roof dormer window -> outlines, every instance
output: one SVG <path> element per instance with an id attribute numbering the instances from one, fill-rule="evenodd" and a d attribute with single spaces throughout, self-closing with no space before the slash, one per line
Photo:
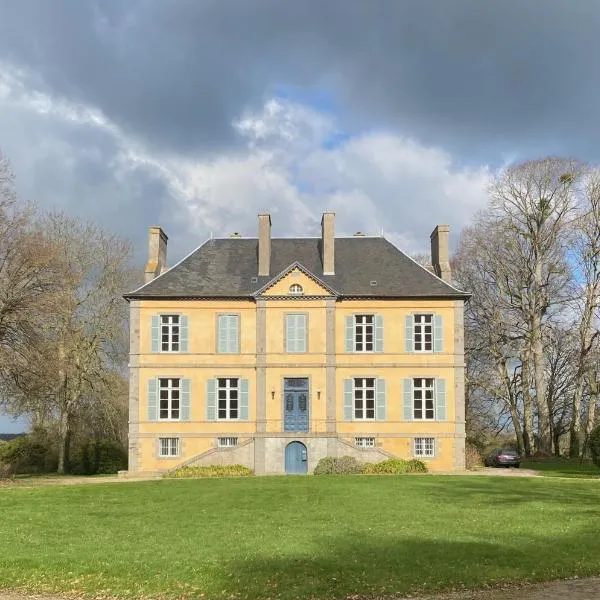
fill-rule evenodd
<path id="1" fill-rule="evenodd" d="M 289 294 L 292 295 L 301 295 L 304 293 L 301 285 L 294 283 L 296 284 L 292 284 L 289 288 Z"/>

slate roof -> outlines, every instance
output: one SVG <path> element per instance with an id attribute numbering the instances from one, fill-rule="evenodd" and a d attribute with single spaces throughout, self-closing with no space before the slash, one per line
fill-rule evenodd
<path id="1" fill-rule="evenodd" d="M 335 238 L 335 275 L 324 275 L 321 257 L 321 238 L 272 238 L 271 243 L 271 255 L 270 276 L 258 277 L 258 238 L 210 239 L 191 254 L 164 273 L 135 291 L 124 296 L 129 299 L 167 298 L 250 297 L 294 263 L 298 263 L 343 297 L 445 298 L 468 298 L 469 294 L 458 290 L 440 279 L 416 263 L 383 237 L 353 237 L 349 238 Z M 378 283 L 374 286 L 370 285 L 372 280 Z"/>

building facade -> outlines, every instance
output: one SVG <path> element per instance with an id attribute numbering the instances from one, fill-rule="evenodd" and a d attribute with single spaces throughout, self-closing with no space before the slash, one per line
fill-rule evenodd
<path id="1" fill-rule="evenodd" d="M 259 238 L 210 239 L 174 267 L 166 269 L 167 237 L 159 227 L 150 228 L 146 285 L 125 296 L 131 305 L 129 475 L 163 472 L 182 465 L 245 464 L 258 474 L 311 473 L 321 457 L 350 455 L 372 463 L 392 457 L 423 459 L 431 471 L 464 470 L 465 451 L 463 310 L 469 295 L 449 285 L 448 226 L 437 226 L 431 236 L 433 273 L 416 263 L 382 237 L 334 237 L 334 213 L 323 214 L 321 238 L 271 238 L 271 216 L 259 215 Z"/>

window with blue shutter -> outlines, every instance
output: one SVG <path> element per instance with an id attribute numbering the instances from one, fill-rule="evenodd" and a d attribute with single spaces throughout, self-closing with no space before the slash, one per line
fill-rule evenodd
<path id="1" fill-rule="evenodd" d="M 403 380 L 403 417 L 405 421 L 409 421 L 413 420 L 413 398 L 412 383 L 412 379 L 408 378 Z"/>
<path id="2" fill-rule="evenodd" d="M 180 315 L 180 352 L 188 352 L 188 317 L 185 315 Z"/>
<path id="3" fill-rule="evenodd" d="M 191 389 L 191 383 L 189 378 L 183 378 L 180 380 L 181 392 L 181 420 L 186 421 L 190 421 Z"/>
<path id="4" fill-rule="evenodd" d="M 293 353 L 303 353 L 307 351 L 307 315 L 303 314 L 288 314 L 285 316 L 286 322 L 285 330 L 286 334 L 285 338 L 286 348 L 286 352 Z"/>
<path id="5" fill-rule="evenodd" d="M 443 352 L 443 320 L 442 315 L 435 314 L 434 319 L 434 352 Z"/>
<path id="6" fill-rule="evenodd" d="M 345 316 L 345 352 L 354 352 L 354 316 Z"/>
<path id="7" fill-rule="evenodd" d="M 151 352 L 159 352 L 160 348 L 160 315 L 153 315 L 151 318 Z"/>
<path id="8" fill-rule="evenodd" d="M 247 379 L 240 379 L 240 409 L 239 418 L 243 420 L 248 420 L 249 406 L 249 384 Z"/>
<path id="9" fill-rule="evenodd" d="M 148 396 L 147 400 L 148 408 L 148 420 L 152 421 L 157 420 L 158 404 L 158 382 L 156 378 L 152 378 L 148 380 Z"/>
<path id="10" fill-rule="evenodd" d="M 208 379 L 206 386 L 206 397 L 207 417 L 207 421 L 216 420 L 216 379 Z"/>
<path id="11" fill-rule="evenodd" d="M 345 421 L 351 421 L 353 417 L 353 379 L 344 379 L 344 402 L 343 417 Z"/>
<path id="12" fill-rule="evenodd" d="M 217 351 L 220 353 L 239 353 L 239 315 L 235 314 L 221 314 L 217 316 Z"/>
<path id="13" fill-rule="evenodd" d="M 384 348 L 384 334 L 383 315 L 375 315 L 375 352 L 383 352 Z"/>
<path id="14" fill-rule="evenodd" d="M 405 318 L 405 352 L 414 352 L 413 331 L 414 322 L 413 315 L 407 315 Z"/>
<path id="15" fill-rule="evenodd" d="M 386 383 L 384 379 L 377 379 L 376 384 L 376 416 L 377 420 L 386 420 Z"/>
<path id="16" fill-rule="evenodd" d="M 446 420 L 446 380 L 441 378 L 437 378 L 435 382 L 436 392 L 436 420 Z"/>

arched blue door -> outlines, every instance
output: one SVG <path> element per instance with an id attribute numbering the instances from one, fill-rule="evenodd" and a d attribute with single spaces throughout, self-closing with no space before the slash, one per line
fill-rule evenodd
<path id="1" fill-rule="evenodd" d="M 285 472 L 288 474 L 305 474 L 308 470 L 308 459 L 306 446 L 302 443 L 297 441 L 294 441 L 287 445 L 285 452 Z"/>

